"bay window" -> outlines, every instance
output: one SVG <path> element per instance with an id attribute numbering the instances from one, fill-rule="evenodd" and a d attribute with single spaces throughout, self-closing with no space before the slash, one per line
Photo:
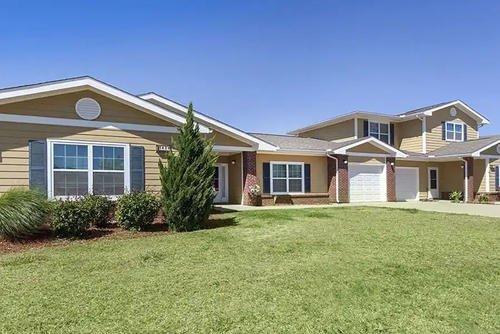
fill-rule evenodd
<path id="1" fill-rule="evenodd" d="M 304 192 L 304 164 L 300 162 L 271 162 L 271 193 L 300 193 Z"/>
<path id="2" fill-rule="evenodd" d="M 129 146 L 125 144 L 92 143 L 63 141 L 49 141 L 49 197 L 62 198 L 82 196 L 89 194 L 105 195 L 112 197 L 118 196 L 124 194 L 129 187 L 130 182 L 129 177 L 129 165 L 128 161 L 129 151 Z"/>
<path id="3" fill-rule="evenodd" d="M 446 122 L 445 125 L 446 133 L 446 137 L 445 137 L 447 141 L 463 141 L 464 124 L 462 123 Z"/>
<path id="4" fill-rule="evenodd" d="M 390 130 L 389 124 L 387 123 L 369 122 L 368 131 L 369 131 L 368 135 L 378 139 L 383 142 L 389 144 Z"/>

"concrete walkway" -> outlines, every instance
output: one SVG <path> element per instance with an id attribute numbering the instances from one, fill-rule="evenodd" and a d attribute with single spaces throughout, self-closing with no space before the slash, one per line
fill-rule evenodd
<path id="1" fill-rule="evenodd" d="M 500 205 L 490 204 L 476 204 L 452 203 L 449 201 L 438 201 L 434 202 L 382 202 L 360 203 L 333 204 L 327 205 L 295 205 L 265 206 L 257 207 L 238 205 L 216 205 L 216 207 L 222 211 L 238 211 L 259 210 L 282 209 L 296 209 L 311 208 L 338 207 L 361 206 L 368 206 L 394 208 L 411 209 L 416 209 L 426 211 L 430 211 L 450 213 L 464 214 L 494 217 L 500 218 Z"/>

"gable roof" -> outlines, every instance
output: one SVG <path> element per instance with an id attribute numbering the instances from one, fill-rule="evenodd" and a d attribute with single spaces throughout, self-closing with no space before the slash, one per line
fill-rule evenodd
<path id="1" fill-rule="evenodd" d="M 450 106 L 455 106 L 467 113 L 480 124 L 490 124 L 489 120 L 485 117 L 460 100 L 454 100 L 452 101 L 444 102 L 408 111 L 395 115 L 363 111 L 356 111 L 341 115 L 322 121 L 288 132 L 289 134 L 294 135 L 336 124 L 348 120 L 356 118 L 364 118 L 384 121 L 389 122 L 401 122 L 420 115 L 431 116 L 433 112 Z"/>
<path id="2" fill-rule="evenodd" d="M 321 153 L 325 153 L 327 149 L 331 148 L 332 142 L 327 141 L 318 139 L 304 137 L 300 137 L 289 135 L 268 134 L 256 133 L 252 133 L 250 134 L 260 139 L 270 143 L 278 147 L 280 151 L 292 151 L 296 152 L 305 151 Z"/>
<path id="3" fill-rule="evenodd" d="M 334 144 L 331 148 L 326 151 L 331 152 L 337 154 L 348 154 L 348 150 L 355 147 L 368 143 L 373 145 L 388 153 L 393 155 L 396 157 L 403 158 L 409 156 L 401 151 L 373 137 L 365 137 L 363 138 L 355 139 L 350 141 L 338 143 L 331 143 Z"/>
<path id="4" fill-rule="evenodd" d="M 278 148 L 270 142 L 257 137 L 243 131 L 197 111 L 194 111 L 195 118 L 198 122 L 206 124 L 210 127 L 225 134 L 255 146 L 260 150 L 271 151 L 276 151 Z M 145 100 L 154 101 L 164 104 L 177 110 L 186 115 L 188 108 L 185 106 L 155 93 L 151 92 L 149 93 L 139 95 L 140 98 Z"/>
<path id="5" fill-rule="evenodd" d="M 428 153 L 428 157 L 442 157 L 465 156 L 479 156 L 480 152 L 500 143 L 500 135 L 496 135 L 494 136 L 482 137 L 478 139 L 465 141 L 466 142 L 451 142 L 447 145 L 439 148 Z"/>
<path id="6" fill-rule="evenodd" d="M 180 126 L 185 123 L 185 118 L 173 112 L 169 111 L 141 98 L 103 82 L 88 76 L 78 77 L 23 86 L 0 89 L 0 104 L 4 104 L 22 101 L 72 92 L 79 91 L 87 89 L 125 104 L 152 115 Z M 199 128 L 201 133 L 209 133 L 210 129 L 200 123 Z"/>

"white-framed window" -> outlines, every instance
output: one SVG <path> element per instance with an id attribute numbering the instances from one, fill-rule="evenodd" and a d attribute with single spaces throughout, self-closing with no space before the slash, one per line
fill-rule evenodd
<path id="1" fill-rule="evenodd" d="M 89 194 L 103 195 L 113 198 L 125 194 L 130 188 L 130 171 L 129 160 L 130 148 L 128 144 L 122 144 L 59 140 L 48 140 L 48 170 L 49 198 L 61 199 L 82 196 Z"/>
<path id="2" fill-rule="evenodd" d="M 453 122 L 446 122 L 445 125 L 445 135 L 446 141 L 463 141 L 464 135 L 464 130 L 465 124 L 461 123 Z"/>
<path id="3" fill-rule="evenodd" d="M 271 178 L 271 193 L 276 194 L 304 193 L 304 162 L 270 162 L 271 172 L 270 170 Z"/>
<path id="4" fill-rule="evenodd" d="M 389 144 L 390 132 L 390 127 L 388 123 L 370 122 L 369 121 L 368 131 L 368 135 L 376 138 L 385 143 Z"/>

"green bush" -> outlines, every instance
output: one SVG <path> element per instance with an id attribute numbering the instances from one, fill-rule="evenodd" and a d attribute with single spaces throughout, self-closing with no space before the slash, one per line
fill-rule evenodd
<path id="1" fill-rule="evenodd" d="M 66 237 L 81 237 L 89 227 L 92 220 L 92 213 L 86 204 L 84 199 L 79 199 L 74 201 L 57 201 L 52 203 L 52 214 L 51 225 L 57 236 Z"/>
<path id="2" fill-rule="evenodd" d="M 485 193 L 481 194 L 480 193 L 479 199 L 479 203 L 484 204 L 490 203 L 489 202 L 489 198 L 488 194 L 483 194 Z"/>
<path id="3" fill-rule="evenodd" d="M 40 226 L 46 222 L 47 215 L 49 211 L 49 205 L 43 194 L 35 191 L 24 189 L 13 189 L 8 191 L 0 197 L 0 237 L 8 239 L 13 239 L 26 237 L 32 235 Z"/>
<path id="4" fill-rule="evenodd" d="M 124 195 L 117 201 L 116 205 L 115 218 L 120 226 L 126 229 L 133 230 L 140 230 L 153 222 L 158 213 L 160 206 L 158 199 L 152 194 L 145 192 L 132 192 L 134 193 Z"/>
<path id="5" fill-rule="evenodd" d="M 450 200 L 454 203 L 458 203 L 463 199 L 463 195 L 461 191 L 452 191 L 449 196 Z"/>
<path id="6" fill-rule="evenodd" d="M 110 211 L 112 207 L 112 203 L 109 199 L 104 196 L 94 195 L 88 195 L 82 198 L 82 205 L 86 207 L 86 209 L 90 211 L 90 222 L 91 226 L 102 227 L 106 226 L 109 222 L 110 216 Z"/>
<path id="7" fill-rule="evenodd" d="M 214 165 L 218 159 L 213 150 L 213 141 L 204 139 L 194 121 L 192 104 L 190 104 L 186 118 L 186 123 L 180 130 L 180 134 L 175 138 L 174 145 L 176 151 L 167 152 L 168 163 L 165 165 L 159 160 L 160 177 L 162 188 L 162 205 L 164 222 L 173 230 L 180 231 L 190 231 L 200 229 L 208 220 L 215 195 L 213 190 L 214 174 Z"/>

